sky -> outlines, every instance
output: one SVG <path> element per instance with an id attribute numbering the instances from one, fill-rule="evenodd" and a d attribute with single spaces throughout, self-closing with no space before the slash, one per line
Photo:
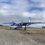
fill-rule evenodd
<path id="1" fill-rule="evenodd" d="M 21 20 L 26 21 L 28 21 L 28 17 L 31 17 L 33 21 L 34 20 L 38 20 L 45 21 L 45 0 L 0 0 L 0 22 L 8 22 L 13 21 L 20 22 Z"/>

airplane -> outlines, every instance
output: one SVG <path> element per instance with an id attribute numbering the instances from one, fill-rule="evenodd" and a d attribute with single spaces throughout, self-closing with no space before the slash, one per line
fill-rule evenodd
<path id="1" fill-rule="evenodd" d="M 24 30 L 26 30 L 26 26 L 28 26 L 32 24 L 38 24 L 39 23 L 39 24 L 43 22 L 32 22 L 31 21 L 31 17 L 29 17 L 29 22 L 22 22 L 17 24 L 13 22 L 10 27 L 10 29 L 14 28 L 12 29 L 24 28 Z"/>

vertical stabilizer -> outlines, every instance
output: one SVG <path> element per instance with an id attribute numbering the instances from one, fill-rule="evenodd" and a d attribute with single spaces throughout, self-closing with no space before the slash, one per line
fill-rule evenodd
<path id="1" fill-rule="evenodd" d="M 31 22 L 31 17 L 29 17 L 29 22 Z"/>

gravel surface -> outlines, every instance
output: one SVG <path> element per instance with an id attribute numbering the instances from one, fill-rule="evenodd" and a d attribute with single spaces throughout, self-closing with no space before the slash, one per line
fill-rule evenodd
<path id="1" fill-rule="evenodd" d="M 27 35 L 25 34 L 21 34 L 19 30 L 8 30 L 0 29 L 0 45 L 42 45 L 40 43 L 38 44 L 39 43 L 35 41 L 32 37 L 32 36 Z"/>

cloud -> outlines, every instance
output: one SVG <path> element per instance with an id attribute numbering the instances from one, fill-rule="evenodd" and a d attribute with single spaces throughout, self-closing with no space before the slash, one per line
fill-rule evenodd
<path id="1" fill-rule="evenodd" d="M 20 19 L 20 18 L 23 19 L 25 15 L 25 17 L 28 17 L 31 16 L 33 19 L 38 19 L 39 20 L 39 19 L 41 20 L 45 18 L 44 15 L 45 15 L 44 11 L 45 12 L 45 0 L 41 0 L 41 1 L 40 0 L 2 0 L 0 1 L 0 15 L 4 16 L 4 17 L 7 17 L 7 20 L 8 18 L 10 19 L 13 18 L 12 21 L 14 18 L 17 18 L 15 19 L 16 20 L 16 19 Z M 22 18 L 21 18 L 22 17 Z"/>
<path id="2" fill-rule="evenodd" d="M 18 15 L 18 14 L 21 15 L 21 13 L 26 10 L 27 4 L 26 1 L 23 0 L 17 0 L 16 1 L 14 0 L 12 2 L 11 5 L 8 4 L 6 3 L 6 4 L 5 3 L 3 4 L 2 5 L 0 9 L 2 10 L 0 12 L 2 13 L 2 15 L 8 16 L 7 15 Z M 2 3 L 7 1 L 8 2 L 7 0 L 6 1 L 4 0 L 4 1 L 2 1 Z M 16 6 L 14 2 L 16 2 Z M 6 14 L 8 14 L 6 15 Z"/>
<path id="3" fill-rule="evenodd" d="M 21 14 L 25 17 L 33 17 L 37 14 L 35 13 L 29 12 L 25 12 Z"/>

